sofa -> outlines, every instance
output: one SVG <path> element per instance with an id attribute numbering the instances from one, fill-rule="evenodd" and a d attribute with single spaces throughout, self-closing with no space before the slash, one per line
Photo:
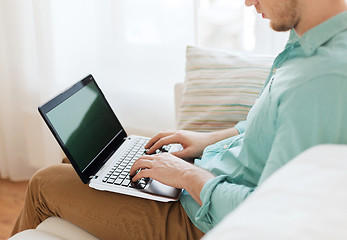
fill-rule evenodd
<path id="1" fill-rule="evenodd" d="M 225 217 L 225 219 L 206 235 L 203 239 L 329 239 L 347 239 L 347 163 L 347 145 L 322 145 L 313 147 L 302 153 L 272 175 L 260 186 L 235 210 Z M 269 71 L 273 60 L 273 56 L 258 55 L 249 53 L 191 47 L 187 47 L 186 76 L 184 83 L 176 83 L 175 88 L 175 112 L 177 128 L 196 131 L 212 131 L 225 128 L 245 119 L 249 110 L 255 102 Z M 9 239 L 98 239 L 86 231 L 58 217 L 51 217 L 46 220 L 35 229 L 23 231 Z"/>

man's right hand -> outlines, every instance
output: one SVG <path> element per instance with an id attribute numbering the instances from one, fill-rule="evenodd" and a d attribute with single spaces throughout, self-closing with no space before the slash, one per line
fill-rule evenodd
<path id="1" fill-rule="evenodd" d="M 153 154 L 158 149 L 159 149 L 165 145 L 177 143 L 182 145 L 183 149 L 181 151 L 173 152 L 172 154 L 180 158 L 185 159 L 190 159 L 198 157 L 202 155 L 204 148 L 211 144 L 208 135 L 211 133 L 205 133 L 195 132 L 183 130 L 163 130 L 154 136 L 147 144 L 144 148 L 148 149 L 147 154 Z"/>
<path id="2" fill-rule="evenodd" d="M 182 145 L 183 150 L 171 153 L 180 158 L 188 160 L 196 158 L 201 156 L 204 150 L 207 146 L 212 144 L 218 141 L 238 134 L 237 130 L 234 128 L 224 130 L 215 132 L 197 132 L 182 130 L 165 130 L 160 132 L 153 137 L 147 144 L 144 148 L 148 149 L 147 154 L 153 154 L 158 149 L 159 149 L 165 145 L 177 143 Z"/>

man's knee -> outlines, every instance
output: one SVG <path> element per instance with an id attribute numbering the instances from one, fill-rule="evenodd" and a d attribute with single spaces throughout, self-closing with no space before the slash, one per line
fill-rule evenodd
<path id="1" fill-rule="evenodd" d="M 40 184 L 40 182 L 48 177 L 49 177 L 55 174 L 58 169 L 59 171 L 60 165 L 51 165 L 53 166 L 46 167 L 39 170 L 32 176 L 29 182 L 29 185 L 35 185 Z"/>
<path id="2" fill-rule="evenodd" d="M 70 170 L 69 171 L 70 166 L 66 166 L 66 164 L 56 164 L 58 165 L 54 165 L 46 167 L 37 171 L 32 177 L 29 182 L 28 190 L 32 193 L 36 194 L 40 192 L 43 187 L 47 185 L 52 184 L 52 179 L 56 177 L 58 175 L 63 175 L 67 176 L 69 174 Z"/>

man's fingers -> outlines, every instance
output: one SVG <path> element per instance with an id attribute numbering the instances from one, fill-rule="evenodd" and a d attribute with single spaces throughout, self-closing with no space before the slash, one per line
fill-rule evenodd
<path id="1" fill-rule="evenodd" d="M 162 131 L 160 132 L 150 139 L 148 143 L 145 146 L 146 149 L 148 149 L 152 147 L 156 142 L 162 138 L 173 134 L 175 132 L 171 131 Z"/>
<path id="2" fill-rule="evenodd" d="M 132 177 L 132 181 L 135 182 L 136 182 L 142 178 L 152 177 L 151 174 L 151 169 L 141 169 L 137 174 Z"/>
<path id="3" fill-rule="evenodd" d="M 134 176 L 135 175 L 137 170 L 141 169 L 152 168 L 152 162 L 151 160 L 147 158 L 148 159 L 139 158 L 141 159 L 136 160 L 132 166 L 130 171 L 129 174 L 130 176 Z"/>
<path id="4" fill-rule="evenodd" d="M 147 154 L 151 154 L 155 152 L 158 148 L 159 149 L 165 145 L 171 144 L 173 143 L 177 143 L 178 139 L 177 139 L 176 135 L 172 134 L 165 137 L 163 137 L 159 140 L 153 145 L 149 149 L 147 152 Z"/>

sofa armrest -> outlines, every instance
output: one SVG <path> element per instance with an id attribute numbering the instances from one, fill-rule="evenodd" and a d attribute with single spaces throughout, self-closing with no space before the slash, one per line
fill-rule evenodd
<path id="1" fill-rule="evenodd" d="M 347 145 L 320 145 L 312 148 L 304 152 L 273 174 L 233 212 L 231 213 L 204 238 L 205 240 L 216 239 L 222 240 L 227 239 L 248 239 L 301 239 L 312 240 L 335 239 L 347 239 L 347 223 L 346 219 L 347 205 Z"/>

